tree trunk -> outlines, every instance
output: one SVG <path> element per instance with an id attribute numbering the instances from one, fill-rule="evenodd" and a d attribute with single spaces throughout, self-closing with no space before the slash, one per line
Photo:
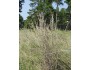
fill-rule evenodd
<path id="1" fill-rule="evenodd" d="M 69 21 L 66 26 L 65 30 L 67 30 L 70 23 Z"/>
<path id="2" fill-rule="evenodd" d="M 57 17 L 58 13 L 58 5 L 57 3 L 56 15 L 56 20 L 55 29 L 57 29 L 57 25 L 58 15 Z"/>
<path id="3" fill-rule="evenodd" d="M 56 18 L 55 29 L 57 29 L 57 12 L 56 14 Z"/>
<path id="4" fill-rule="evenodd" d="M 51 30 L 53 30 L 53 25 L 54 27 L 53 23 L 54 25 L 54 19 L 53 14 L 51 14 L 51 18 L 50 25 Z"/>
<path id="5" fill-rule="evenodd" d="M 39 25 L 41 29 L 42 28 L 44 27 L 44 15 L 42 11 L 41 14 L 40 12 L 38 17 L 39 21 Z"/>

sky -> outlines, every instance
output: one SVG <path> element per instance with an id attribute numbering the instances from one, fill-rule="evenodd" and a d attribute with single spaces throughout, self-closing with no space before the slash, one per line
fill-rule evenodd
<path id="1" fill-rule="evenodd" d="M 22 12 L 20 13 L 24 19 L 25 20 L 29 14 L 27 13 L 31 7 L 29 6 L 30 2 L 30 0 L 25 0 L 25 4 L 24 2 L 22 9 Z M 63 6 L 61 5 L 60 4 L 59 9 L 63 8 L 67 8 L 68 6 L 65 2 Z M 56 8 L 56 3 L 53 3 L 53 7 Z M 64 0 L 63 1 L 64 3 Z"/>

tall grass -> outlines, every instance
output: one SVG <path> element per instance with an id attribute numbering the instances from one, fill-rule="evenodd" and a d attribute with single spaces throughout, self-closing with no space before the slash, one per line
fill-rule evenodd
<path id="1" fill-rule="evenodd" d="M 51 31 L 48 29 L 37 29 L 33 30 L 23 29 L 24 30 L 20 30 L 19 33 L 20 37 L 19 35 L 20 39 L 19 37 L 19 52 L 20 50 L 19 55 L 20 53 L 19 58 L 19 70 L 71 70 L 71 52 L 70 48 L 71 50 L 70 43 L 70 31 L 66 31 L 56 30 Z"/>

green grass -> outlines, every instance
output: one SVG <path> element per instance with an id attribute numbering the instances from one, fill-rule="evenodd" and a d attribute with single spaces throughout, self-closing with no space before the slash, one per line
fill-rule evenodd
<path id="1" fill-rule="evenodd" d="M 71 41 L 70 41 L 71 36 L 70 31 L 65 31 L 57 30 L 51 31 L 47 29 L 48 30 L 40 29 L 34 30 L 22 29 L 24 30 L 20 30 L 19 33 L 19 38 L 20 36 L 19 41 L 19 70 L 71 70 L 71 44 L 70 45 Z"/>

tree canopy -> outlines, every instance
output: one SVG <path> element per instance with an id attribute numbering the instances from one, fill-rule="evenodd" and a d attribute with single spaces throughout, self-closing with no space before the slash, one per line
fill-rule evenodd
<path id="1" fill-rule="evenodd" d="M 29 9 L 29 12 L 27 12 L 29 15 L 25 21 L 24 22 L 25 26 L 23 27 L 28 28 L 33 28 L 40 27 L 44 28 L 48 27 L 50 29 L 58 29 L 56 28 L 60 29 L 64 29 L 62 30 L 69 29 L 70 31 L 71 27 L 71 0 L 65 0 L 64 3 L 63 2 L 63 0 L 30 0 L 30 5 L 31 9 Z M 69 4 L 68 5 L 68 8 L 67 9 L 63 8 L 60 10 L 59 11 L 59 6 L 64 4 L 65 3 Z M 24 0 L 19 0 L 19 12 L 21 12 L 22 6 L 22 5 L 24 2 Z M 52 3 L 55 2 L 56 4 L 56 9 L 53 8 Z"/>

